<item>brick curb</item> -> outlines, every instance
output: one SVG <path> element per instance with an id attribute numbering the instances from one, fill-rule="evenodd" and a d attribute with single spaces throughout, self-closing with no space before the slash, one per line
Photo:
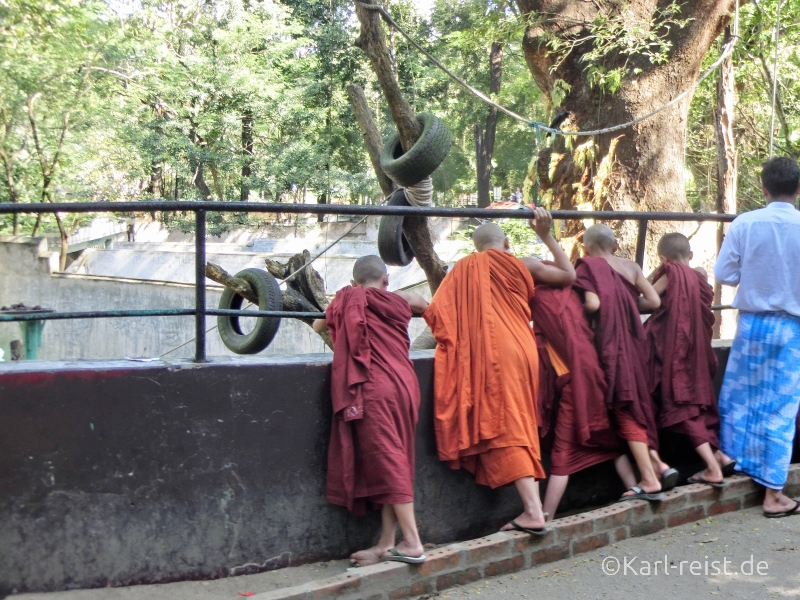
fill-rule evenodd
<path id="1" fill-rule="evenodd" d="M 727 479 L 729 486 L 722 490 L 701 484 L 685 485 L 666 493 L 664 501 L 652 504 L 641 500 L 629 501 L 554 520 L 547 535 L 537 538 L 521 532 L 498 532 L 482 538 L 455 543 L 428 552 L 426 562 L 418 566 L 395 563 L 381 563 L 325 579 L 255 595 L 253 600 L 308 600 L 314 598 L 336 597 L 345 600 L 393 600 L 418 596 L 473 582 L 483 578 L 514 572 L 581 554 L 629 538 L 643 536 L 712 516 L 761 504 L 763 492 L 749 477 L 738 475 Z M 791 465 L 785 491 L 789 496 L 800 492 L 800 465 Z"/>

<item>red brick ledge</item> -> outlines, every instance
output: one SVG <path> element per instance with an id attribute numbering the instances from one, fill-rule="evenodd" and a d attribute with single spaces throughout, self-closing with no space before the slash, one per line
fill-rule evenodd
<path id="1" fill-rule="evenodd" d="M 418 596 L 473 582 L 483 578 L 518 571 L 591 551 L 626 538 L 642 536 L 712 516 L 755 506 L 761 503 L 764 491 L 746 476 L 735 476 L 728 479 L 729 486 L 722 490 L 701 484 L 683 486 L 666 493 L 664 502 L 653 504 L 640 500 L 611 505 L 584 513 L 554 520 L 546 536 L 534 537 L 518 532 L 500 532 L 481 538 L 452 544 L 427 552 L 428 560 L 418 567 L 399 563 L 381 563 L 325 579 L 255 595 L 253 600 L 308 600 L 314 598 L 336 597 L 345 600 L 392 600 Z M 785 492 L 791 495 L 800 492 L 800 464 L 791 466 Z"/>

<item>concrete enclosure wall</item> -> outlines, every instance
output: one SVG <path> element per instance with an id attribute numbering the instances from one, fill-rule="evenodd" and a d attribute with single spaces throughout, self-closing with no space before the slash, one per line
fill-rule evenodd
<path id="1" fill-rule="evenodd" d="M 177 361 L 147 364 L 126 362 L 10 363 L 0 366 L 0 596 L 13 590 L 49 590 L 232 575 L 343 556 L 374 541 L 380 524 L 377 512 L 358 519 L 325 500 L 326 455 L 330 429 L 330 354 L 301 357 L 219 359 L 203 365 Z M 432 352 L 414 352 L 412 356 L 423 396 L 416 440 L 416 509 L 421 534 L 425 542 L 444 543 L 491 533 L 522 509 L 513 486 L 493 491 L 475 484 L 466 472 L 449 470 L 437 457 L 432 414 Z M 564 511 L 607 502 L 623 491 L 608 462 L 573 476 L 562 505 Z M 667 442 L 661 449 L 668 459 L 681 455 Z M 682 453 L 694 461 L 689 448 Z"/>
<path id="2" fill-rule="evenodd" d="M 0 245 L 0 306 L 22 302 L 29 306 L 39 305 L 62 312 L 100 310 L 193 308 L 195 304 L 195 288 L 189 284 L 58 273 L 53 268 L 51 254 L 44 239 L 12 241 L 7 238 Z M 169 358 L 194 356 L 194 316 L 131 318 L 61 320 L 47 322 L 43 330 L 43 345 L 38 358 L 45 360 L 100 358 L 157 357 L 185 343 L 190 343 L 170 353 Z M 324 343 L 306 324 L 285 318 L 274 341 L 262 354 L 268 355 L 325 352 Z M 216 318 L 208 317 L 207 353 L 211 356 L 232 356 L 216 333 Z M 8 361 L 10 340 L 21 339 L 20 325 L 16 323 L 0 323 L 0 345 Z M 218 305 L 222 287 L 210 285 L 207 289 L 207 305 L 214 308 Z"/>

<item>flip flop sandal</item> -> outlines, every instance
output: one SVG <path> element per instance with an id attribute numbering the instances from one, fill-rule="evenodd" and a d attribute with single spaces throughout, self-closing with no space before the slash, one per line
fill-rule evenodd
<path id="1" fill-rule="evenodd" d="M 728 483 L 723 481 L 721 482 L 713 482 L 706 479 L 700 474 L 689 477 L 687 481 L 690 483 L 699 483 L 708 485 L 714 487 L 718 489 L 723 489 L 728 487 Z"/>
<path id="2" fill-rule="evenodd" d="M 731 460 L 721 467 L 722 471 L 723 477 L 729 477 L 735 475 L 735 469 L 737 462 L 736 460 Z"/>
<path id="3" fill-rule="evenodd" d="M 417 557 L 408 556 L 401 553 L 395 548 L 390 548 L 388 551 L 391 556 L 385 556 L 381 558 L 381 561 L 389 562 L 390 561 L 407 563 L 408 564 L 421 564 L 426 560 L 426 556 L 423 554 Z"/>
<path id="4" fill-rule="evenodd" d="M 800 502 L 795 501 L 795 506 L 791 509 L 787 511 L 775 512 L 763 512 L 764 516 L 768 518 L 779 518 L 797 515 L 800 515 L 800 510 L 797 509 L 800 508 Z"/>
<path id="5" fill-rule="evenodd" d="M 661 492 L 651 493 L 644 491 L 640 486 L 633 486 L 628 490 L 634 492 L 634 494 L 621 496 L 617 502 L 622 502 L 630 500 L 637 500 L 639 499 L 651 502 L 661 502 L 664 498 L 664 494 Z"/>
<path id="6" fill-rule="evenodd" d="M 524 532 L 536 536 L 543 536 L 547 534 L 547 528 L 543 527 L 538 529 L 524 527 L 515 521 L 516 520 L 512 520 L 508 523 L 513 527 L 514 530 Z"/>
<path id="7" fill-rule="evenodd" d="M 679 477 L 679 473 L 675 468 L 670 468 L 662 474 L 660 479 L 662 486 L 662 491 L 665 492 L 674 489 L 677 484 Z"/>

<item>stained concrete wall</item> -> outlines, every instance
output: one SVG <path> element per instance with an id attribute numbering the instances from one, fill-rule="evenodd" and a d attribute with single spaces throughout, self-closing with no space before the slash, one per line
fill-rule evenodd
<path id="1" fill-rule="evenodd" d="M 16 590 L 49 590 L 223 576 L 276 568 L 319 559 L 339 558 L 373 543 L 380 524 L 376 513 L 358 519 L 325 501 L 326 454 L 330 430 L 330 355 L 298 357 L 218 359 L 202 366 L 179 361 L 150 364 L 95 361 L 0 364 L 0 595 Z M 423 541 L 441 543 L 489 534 L 522 510 L 513 487 L 493 491 L 477 485 L 466 472 L 449 470 L 437 457 L 432 412 L 432 351 L 411 353 L 423 396 L 416 438 L 416 511 Z M 561 508 L 566 511 L 608 502 L 623 491 L 608 462 L 573 476 Z M 669 441 L 661 448 L 670 461 L 681 455 Z M 693 462 L 689 448 L 682 451 Z"/>
<path id="2" fill-rule="evenodd" d="M 0 238 L 0 306 L 23 302 L 28 306 L 41 305 L 61 312 L 100 310 L 193 308 L 195 301 L 194 287 L 190 284 L 58 273 L 57 264 L 44 239 Z M 157 357 L 194 338 L 194 316 L 65 320 L 47 322 L 43 331 L 43 346 L 39 353 L 41 360 L 83 359 L 92 358 Z M 288 319 L 283 321 L 274 342 L 262 353 L 266 355 L 325 352 L 325 345 L 306 324 Z M 11 340 L 22 338 L 19 323 L 0 323 L 0 346 L 9 360 Z M 207 353 L 211 356 L 232 356 L 214 329 L 207 334 Z M 222 287 L 209 285 L 207 292 L 207 306 L 217 307 Z M 194 356 L 194 346 L 193 341 L 168 355 L 174 358 Z M 217 318 L 208 317 L 207 329 L 215 328 Z"/>
<path id="3" fill-rule="evenodd" d="M 149 251 L 127 247 L 117 250 L 86 250 L 97 267 L 88 274 L 59 273 L 57 257 L 48 247 L 46 239 L 0 237 L 0 307 L 22 302 L 29 306 L 39 305 L 61 311 L 194 308 L 194 249 L 185 244 L 168 244 L 158 250 Z M 131 357 L 158 357 L 194 339 L 194 317 L 149 317 L 50 321 L 43 329 L 43 346 L 38 356 L 43 360 L 104 359 Z M 325 344 L 306 324 L 286 318 L 281 324 L 277 336 L 261 356 L 326 352 Z M 353 263 L 361 253 L 327 258 L 314 265 L 326 280 L 329 295 L 350 283 Z M 218 262 L 233 273 L 248 267 L 264 268 L 265 253 L 245 252 L 224 249 L 216 253 L 210 245 L 209 260 Z M 423 274 L 415 262 L 406 267 L 390 269 L 390 290 L 415 286 L 414 291 L 431 297 Z M 222 342 L 215 328 L 216 318 L 208 317 L 207 354 L 211 356 L 234 356 Z M 9 360 L 11 340 L 22 338 L 19 323 L 0 323 L 0 346 Z M 207 280 L 207 307 L 217 307 L 222 288 Z M 192 342 L 169 353 L 170 358 L 190 357 L 195 354 Z M 413 339 L 424 327 L 422 319 L 414 319 L 408 330 Z M 365 241 L 353 249 L 365 254 L 378 252 Z M 289 257 L 272 255 L 276 260 Z M 156 280 L 159 275 L 171 280 Z M 451 251 L 458 253 L 458 244 Z"/>

